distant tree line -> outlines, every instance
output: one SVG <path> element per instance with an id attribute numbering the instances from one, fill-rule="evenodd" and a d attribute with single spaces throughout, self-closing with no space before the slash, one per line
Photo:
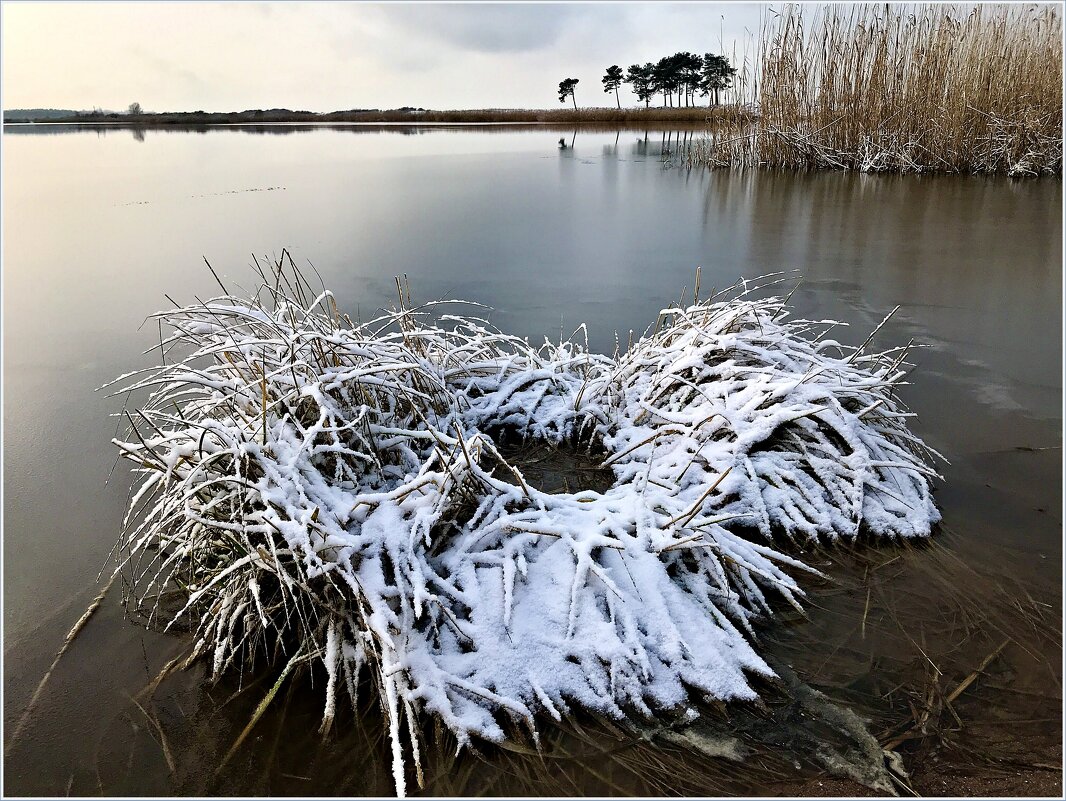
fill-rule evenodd
<path id="1" fill-rule="evenodd" d="M 623 83 L 628 84 L 638 99 L 648 107 L 655 96 L 661 94 L 663 107 L 695 105 L 695 96 L 708 97 L 708 105 L 719 105 L 721 90 L 730 88 L 737 71 L 725 56 L 707 52 L 702 56 L 688 52 L 679 52 L 662 58 L 657 63 L 633 64 L 624 72 L 618 64 L 608 67 L 602 79 L 605 94 L 614 92 L 617 106 L 621 108 L 618 90 Z M 564 104 L 569 97 L 576 109 L 575 89 L 580 80 L 576 78 L 565 78 L 559 85 L 559 100 Z"/>

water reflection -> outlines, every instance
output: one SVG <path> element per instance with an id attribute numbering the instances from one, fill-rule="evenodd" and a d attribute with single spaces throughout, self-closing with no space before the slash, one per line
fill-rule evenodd
<path id="1" fill-rule="evenodd" d="M 202 125 L 133 125 L 110 123 L 4 123 L 3 128 L 5 135 L 20 136 L 60 135 L 93 132 L 103 136 L 109 133 L 132 131 L 184 134 L 193 133 L 239 133 L 283 135 L 321 131 L 343 132 L 353 134 L 369 134 L 392 133 L 404 136 L 416 136 L 444 132 L 470 132 L 512 135 L 517 132 L 552 131 L 587 131 L 603 134 L 638 130 L 637 126 L 623 126 L 601 123 L 414 123 L 245 123 Z M 652 123 L 649 130 L 689 131 L 691 141 L 692 134 L 707 132 L 708 126 L 704 123 L 667 123 L 657 125 Z"/>
<path id="2" fill-rule="evenodd" d="M 216 288 L 200 259 L 206 255 L 228 283 L 250 283 L 249 254 L 289 249 L 315 264 L 345 309 L 363 318 L 391 300 L 393 275 L 408 275 L 417 298 L 465 297 L 486 303 L 500 328 L 538 340 L 588 321 L 592 346 L 604 352 L 653 321 L 702 267 L 705 288 L 777 270 L 801 269 L 805 281 L 793 297 L 800 315 L 850 320 L 857 329 L 840 337 L 857 342 L 897 303 L 903 307 L 882 334 L 886 345 L 914 340 L 931 346 L 917 354 L 918 370 L 904 397 L 919 415 L 917 429 L 952 460 L 938 498 L 967 558 L 981 559 L 982 543 L 996 542 L 1024 574 L 1034 597 L 1059 609 L 1061 543 L 1059 452 L 1016 450 L 1061 446 L 1061 182 L 1000 179 L 695 170 L 674 166 L 676 153 L 702 134 L 699 126 L 666 130 L 492 126 L 270 126 L 182 131 L 60 126 L 5 126 L 4 202 L 5 658 L 6 721 L 20 711 L 61 639 L 92 596 L 92 583 L 116 536 L 125 499 L 125 474 L 103 486 L 115 457 L 109 442 L 121 402 L 92 391 L 120 373 L 144 365 L 158 332 L 137 329 L 168 292 L 179 301 L 210 296 Z M 7 791 L 61 793 L 73 771 L 92 793 L 96 744 L 117 735 L 101 726 L 151 725 L 128 714 L 128 700 L 149 674 L 138 654 L 155 669 L 172 639 L 134 629 L 110 605 L 71 652 L 17 759 L 6 766 Z M 135 784 L 102 784 L 104 793 L 172 790 L 165 765 L 154 751 Z"/>

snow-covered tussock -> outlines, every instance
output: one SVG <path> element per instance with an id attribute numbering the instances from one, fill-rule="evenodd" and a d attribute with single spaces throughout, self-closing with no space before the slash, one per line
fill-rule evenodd
<path id="1" fill-rule="evenodd" d="M 418 770 L 418 714 L 436 715 L 459 738 L 503 739 L 508 719 L 532 727 L 535 714 L 560 717 L 576 706 L 615 716 L 647 715 L 681 706 L 692 692 L 723 700 L 753 698 L 749 675 L 772 673 L 753 646 L 752 621 L 771 612 L 771 598 L 799 604 L 802 563 L 781 552 L 782 543 L 857 537 L 861 529 L 887 537 L 926 536 L 939 517 L 930 494 L 930 451 L 904 426 L 907 414 L 892 391 L 903 375 L 903 350 L 870 355 L 823 337 L 830 324 L 789 321 L 781 299 L 758 299 L 746 283 L 690 307 L 663 310 L 655 329 L 611 359 L 572 341 L 535 348 L 475 318 L 444 314 L 442 304 L 402 308 L 360 326 L 338 313 L 329 292 L 313 297 L 301 279 L 281 273 L 252 300 L 224 297 L 158 315 L 168 329 L 163 367 L 127 378 L 125 388 L 149 393 L 121 449 L 145 476 L 132 504 L 123 542 L 142 602 L 178 588 L 196 628 L 195 654 L 209 658 L 214 675 L 259 658 L 282 665 L 321 659 L 328 677 L 323 727 L 329 727 L 344 692 L 354 700 L 362 668 L 368 668 L 390 726 L 397 792 L 404 793 L 406 754 Z M 548 494 L 531 485 L 496 449 L 502 437 L 536 438 L 569 447 L 602 448 L 617 480 L 606 493 Z"/>

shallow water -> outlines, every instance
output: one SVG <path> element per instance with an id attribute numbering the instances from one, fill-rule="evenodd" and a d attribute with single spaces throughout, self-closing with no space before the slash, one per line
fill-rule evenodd
<path id="1" fill-rule="evenodd" d="M 96 592 L 94 582 L 117 536 L 129 481 L 124 465 L 107 486 L 119 400 L 92 391 L 123 372 L 146 365 L 158 331 L 141 323 L 150 311 L 217 291 L 204 256 L 228 284 L 252 284 L 251 256 L 290 251 L 299 263 L 312 262 L 353 318 L 391 301 L 394 275 L 408 275 L 415 298 L 461 297 L 486 303 L 497 326 L 521 335 L 558 337 L 587 321 L 591 347 L 606 351 L 655 320 L 657 309 L 676 300 L 701 265 L 704 290 L 773 271 L 798 269 L 805 279 L 793 297 L 798 315 L 843 319 L 853 326 L 841 339 L 858 344 L 896 303 L 902 306 L 879 337 L 884 345 L 923 342 L 905 399 L 919 416 L 913 427 L 949 460 L 938 496 L 946 522 L 934 554 L 878 548 L 834 557 L 834 584 L 813 586 L 809 619 L 778 623 L 762 636 L 809 681 L 889 729 L 908 709 L 906 693 L 928 673 L 952 688 L 1008 635 L 1015 641 L 953 708 L 967 725 L 937 757 L 946 760 L 978 750 L 1061 754 L 1061 457 L 1062 193 L 1061 181 L 704 171 L 673 167 L 669 155 L 692 131 L 569 131 L 507 128 L 293 130 L 280 137 L 237 128 L 205 132 L 91 130 L 24 132 L 4 139 L 4 719 L 7 738 L 67 631 Z M 266 688 L 256 685 L 221 710 L 216 708 L 237 686 L 203 690 L 193 676 L 168 683 L 143 712 L 129 701 L 182 645 L 181 637 L 146 631 L 123 619 L 116 593 L 75 641 L 4 764 L 6 794 L 167 794 L 175 792 L 388 793 L 390 780 L 376 723 L 339 741 L 318 742 L 315 695 L 295 693 L 285 709 L 301 736 L 279 738 L 282 711 L 263 720 L 245 751 L 210 785 L 210 774 Z M 669 746 L 623 763 L 581 746 L 541 770 L 508 751 L 444 768 L 428 789 L 445 793 L 773 792 L 768 771 L 681 771 Z M 925 759 L 929 739 L 900 745 Z M 1009 732 L 1008 744 L 986 735 Z"/>

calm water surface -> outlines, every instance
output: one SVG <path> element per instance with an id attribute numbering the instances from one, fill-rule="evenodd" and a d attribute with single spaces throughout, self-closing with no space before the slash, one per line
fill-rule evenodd
<path id="1" fill-rule="evenodd" d="M 1062 285 L 1061 182 L 951 177 L 904 177 L 688 170 L 664 164 L 663 152 L 691 133 L 452 128 L 288 131 L 283 135 L 231 129 L 206 132 L 69 131 L 52 135 L 8 129 L 3 143 L 4 719 L 8 736 L 67 630 L 83 611 L 118 533 L 129 479 L 124 465 L 104 484 L 116 456 L 110 444 L 121 402 L 93 390 L 122 373 L 146 365 L 158 332 L 143 319 L 159 307 L 211 295 L 217 287 L 202 262 L 206 256 L 228 284 L 252 285 L 251 256 L 290 251 L 299 263 L 313 262 L 342 307 L 364 317 L 390 301 L 394 276 L 407 274 L 416 298 L 461 297 L 489 304 L 494 322 L 504 330 L 537 338 L 588 323 L 592 347 L 608 351 L 633 328 L 639 332 L 702 271 L 704 288 L 779 270 L 799 270 L 805 280 L 793 298 L 798 314 L 847 320 L 855 344 L 897 303 L 902 307 L 881 335 L 883 344 L 924 343 L 905 399 L 919 416 L 914 428 L 948 458 L 939 495 L 951 550 L 976 568 L 1008 571 L 1052 622 L 1038 654 L 1047 670 L 1013 668 L 1039 687 L 1047 720 L 1061 719 L 1061 569 Z M 129 701 L 182 642 L 123 621 L 116 594 L 85 630 L 61 663 L 26 730 L 5 759 L 5 792 L 19 794 L 139 794 L 195 791 L 187 766 L 194 754 L 213 765 L 239 729 L 195 727 L 218 696 L 185 687 L 151 712 L 171 728 L 172 773 L 154 724 Z M 324 788 L 308 775 L 246 766 L 224 786 L 235 792 L 388 792 L 359 775 Z M 617 787 L 574 783 L 574 788 L 618 792 Z M 809 626 L 825 630 L 817 604 Z M 862 592 L 842 602 L 862 608 Z M 619 780 L 624 792 L 649 788 Z"/>

